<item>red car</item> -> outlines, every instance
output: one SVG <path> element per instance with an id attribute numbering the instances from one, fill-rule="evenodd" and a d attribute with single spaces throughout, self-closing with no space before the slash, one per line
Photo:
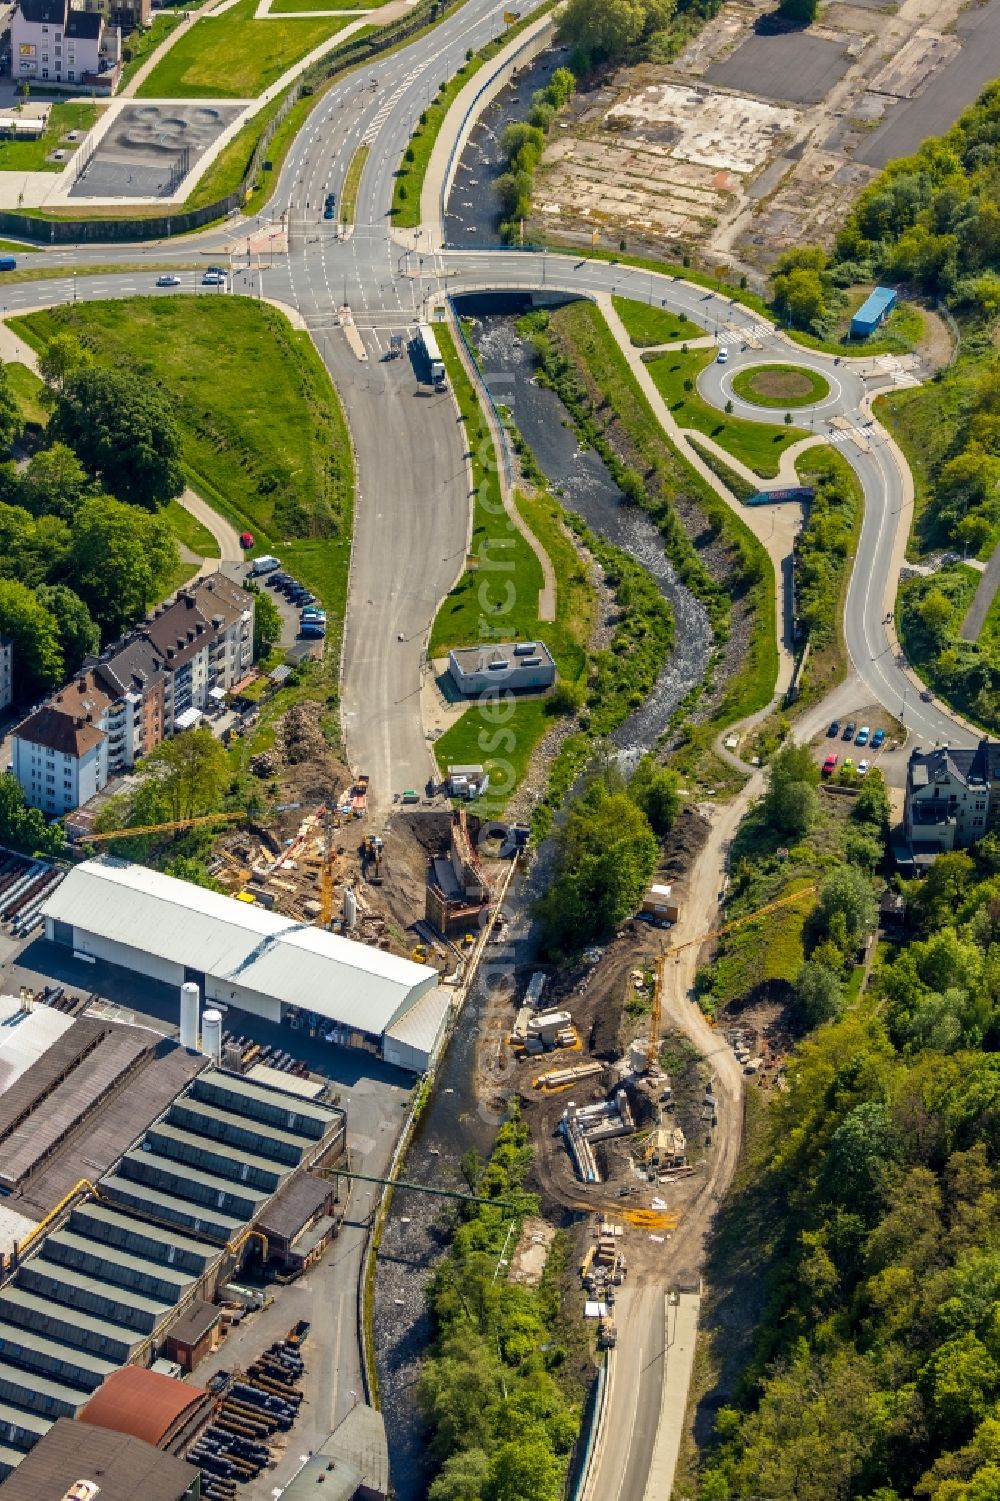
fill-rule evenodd
<path id="1" fill-rule="evenodd" d="M 838 754 L 830 754 L 825 759 L 822 768 L 822 776 L 827 777 L 832 775 L 838 763 Z"/>
<path id="2" fill-rule="evenodd" d="M 255 540 L 253 534 L 247 531 L 240 533 L 240 545 L 244 550 L 254 548 Z"/>

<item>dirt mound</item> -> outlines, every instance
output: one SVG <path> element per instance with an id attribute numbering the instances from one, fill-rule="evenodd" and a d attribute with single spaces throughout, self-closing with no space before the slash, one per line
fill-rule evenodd
<path id="1" fill-rule="evenodd" d="M 320 724 L 320 705 L 312 702 L 302 702 L 292 706 L 279 722 L 278 731 L 285 761 L 291 765 L 299 765 L 305 762 L 322 759 L 327 753 L 328 749 Z"/>

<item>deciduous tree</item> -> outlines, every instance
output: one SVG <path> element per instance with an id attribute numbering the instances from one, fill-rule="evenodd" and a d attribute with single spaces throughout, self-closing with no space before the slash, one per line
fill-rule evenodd
<path id="1" fill-rule="evenodd" d="M 135 372 L 93 366 L 75 370 L 66 377 L 57 399 L 50 426 L 55 436 L 70 446 L 88 469 L 110 493 L 121 500 L 152 510 L 183 490 L 180 435 L 165 394 Z"/>

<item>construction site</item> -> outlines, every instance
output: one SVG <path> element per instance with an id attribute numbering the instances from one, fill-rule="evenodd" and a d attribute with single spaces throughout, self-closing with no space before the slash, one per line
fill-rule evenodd
<path id="1" fill-rule="evenodd" d="M 615 245 L 622 235 L 676 257 L 680 249 L 713 253 L 767 270 L 789 246 L 829 242 L 853 199 L 891 158 L 911 153 L 927 135 L 942 133 L 993 75 L 988 60 L 998 24 L 991 8 L 948 0 L 933 7 L 845 0 L 823 6 L 820 18 L 804 30 L 769 26 L 772 0 L 729 0 L 672 62 L 624 68 L 577 95 L 549 140 L 537 178 L 534 213 L 538 232 L 589 245 L 593 236 Z"/>

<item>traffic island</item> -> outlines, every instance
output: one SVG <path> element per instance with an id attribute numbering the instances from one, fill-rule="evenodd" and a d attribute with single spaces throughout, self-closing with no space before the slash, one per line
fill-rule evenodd
<path id="1" fill-rule="evenodd" d="M 814 370 L 793 365 L 772 363 L 741 369 L 732 376 L 732 392 L 742 400 L 764 407 L 787 409 L 814 405 L 828 398 L 831 388 L 827 379 Z"/>

